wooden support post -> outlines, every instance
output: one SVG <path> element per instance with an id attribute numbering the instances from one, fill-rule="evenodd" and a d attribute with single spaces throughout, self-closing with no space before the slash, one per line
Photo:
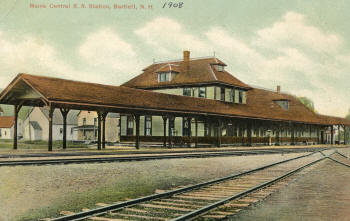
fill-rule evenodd
<path id="1" fill-rule="evenodd" d="M 320 129 L 318 125 L 315 127 L 317 127 L 316 132 L 317 130 L 317 144 L 321 143 L 320 142 Z"/>
<path id="2" fill-rule="evenodd" d="M 17 150 L 18 146 L 18 114 L 22 106 L 23 105 L 15 105 L 14 108 L 14 132 L 13 149 L 16 150 Z"/>
<path id="3" fill-rule="evenodd" d="M 291 145 L 295 145 L 295 127 L 294 123 L 291 123 Z"/>
<path id="4" fill-rule="evenodd" d="M 247 137 L 248 139 L 247 146 L 252 146 L 252 123 L 253 122 L 249 121 L 247 123 Z"/>
<path id="5" fill-rule="evenodd" d="M 163 137 L 163 146 L 165 149 L 167 140 L 166 138 L 166 134 L 167 120 L 168 119 L 167 116 L 162 116 L 163 120 L 163 134 L 164 132 Z"/>
<path id="6" fill-rule="evenodd" d="M 344 132 L 343 133 L 344 145 L 346 144 L 346 128 L 344 124 L 343 126 L 343 130 Z"/>
<path id="7" fill-rule="evenodd" d="M 169 136 L 168 143 L 168 148 L 171 148 L 172 146 L 172 129 L 175 125 L 174 126 L 175 122 L 174 116 L 169 116 L 169 123 L 168 132 Z"/>
<path id="8" fill-rule="evenodd" d="M 136 149 L 139 149 L 139 145 L 140 133 L 140 115 L 136 114 L 134 116 L 136 124 L 136 134 L 135 145 Z"/>
<path id="9" fill-rule="evenodd" d="M 53 116 L 54 108 L 52 104 L 49 107 L 49 130 L 48 151 L 52 151 L 52 145 L 53 135 L 52 137 L 53 129 Z"/>
<path id="10" fill-rule="evenodd" d="M 333 146 L 334 142 L 334 129 L 332 124 L 331 126 L 331 143 Z"/>
<path id="11" fill-rule="evenodd" d="M 244 128 L 242 123 L 241 122 L 239 129 L 239 134 L 241 138 L 241 145 L 244 145 L 244 135 L 245 133 Z"/>
<path id="12" fill-rule="evenodd" d="M 198 146 L 198 120 L 196 116 L 195 121 L 195 148 L 199 147 Z"/>
<path id="13" fill-rule="evenodd" d="M 97 149 L 100 150 L 101 150 L 101 127 L 102 113 L 99 111 L 97 112 L 98 116 L 98 134 L 97 145 Z"/>
<path id="14" fill-rule="evenodd" d="M 218 119 L 217 124 L 217 147 L 221 147 L 221 143 L 222 129 L 222 123 L 220 119 Z"/>
<path id="15" fill-rule="evenodd" d="M 63 119 L 63 149 L 66 149 L 67 145 L 67 116 L 69 112 L 69 109 L 64 108 L 60 108 L 60 111 L 62 115 Z"/>
<path id="16" fill-rule="evenodd" d="M 341 142 L 341 136 L 340 125 L 338 125 L 338 142 L 339 146 Z"/>
<path id="17" fill-rule="evenodd" d="M 14 133 L 13 148 L 15 150 L 17 150 L 18 134 L 18 116 L 17 107 L 19 106 L 15 105 L 14 110 Z"/>
<path id="18" fill-rule="evenodd" d="M 279 146 L 280 144 L 280 124 L 279 125 L 278 123 L 276 128 L 276 124 L 275 127 L 276 129 L 277 127 L 276 133 L 276 137 L 275 146 Z"/>
<path id="19" fill-rule="evenodd" d="M 188 139 L 187 146 L 190 147 L 191 147 L 191 134 L 192 130 L 191 123 L 192 119 L 191 117 L 187 117 L 187 120 L 186 118 L 188 127 L 187 130 L 188 128 L 187 135 Z"/>
<path id="20" fill-rule="evenodd" d="M 101 116 L 102 122 L 102 149 L 105 149 L 106 141 L 106 118 L 108 114 L 108 112 L 103 112 Z"/>

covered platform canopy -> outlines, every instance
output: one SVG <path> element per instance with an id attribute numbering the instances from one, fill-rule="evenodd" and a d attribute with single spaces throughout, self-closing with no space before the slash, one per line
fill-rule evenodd
<path id="1" fill-rule="evenodd" d="M 136 122 L 136 146 L 138 149 L 139 143 L 138 137 L 139 129 L 139 121 L 140 115 L 156 115 L 163 116 L 164 124 L 169 116 L 201 117 L 232 118 L 254 119 L 274 121 L 282 121 L 329 126 L 334 125 L 350 126 L 350 121 L 345 119 L 319 115 L 314 113 L 301 104 L 296 97 L 290 95 L 282 94 L 265 90 L 252 88 L 248 92 L 247 104 L 244 105 L 240 104 L 226 103 L 221 101 L 199 98 L 174 95 L 160 93 L 139 89 L 135 89 L 122 86 L 115 86 L 98 84 L 75 81 L 25 74 L 19 74 L 6 88 L 0 95 L 0 103 L 14 105 L 15 107 L 15 117 L 14 148 L 17 149 L 17 118 L 19 110 L 23 106 L 46 106 L 50 107 L 49 121 L 49 150 L 52 150 L 52 115 L 55 108 L 60 108 L 64 121 L 63 147 L 66 148 L 66 117 L 70 109 L 96 111 L 98 115 L 98 148 L 101 149 L 101 120 L 105 128 L 105 120 L 107 113 L 111 112 L 118 113 L 125 113 L 134 115 Z M 274 101 L 284 99 L 289 100 L 290 106 L 288 111 L 284 110 L 277 105 Z M 102 145 L 105 145 L 103 132 L 102 137 Z"/>

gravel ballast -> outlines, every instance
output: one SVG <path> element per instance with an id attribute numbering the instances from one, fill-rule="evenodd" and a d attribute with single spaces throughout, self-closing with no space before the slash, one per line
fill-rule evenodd
<path id="1" fill-rule="evenodd" d="M 348 182 L 350 179 L 350 168 L 344 166 L 336 163 L 327 159 L 320 163 L 312 170 L 303 176 L 299 177 L 293 182 L 288 185 L 283 187 L 264 200 L 228 220 L 238 220 L 242 221 L 259 220 L 265 221 L 276 220 L 297 221 L 304 220 L 310 221 L 331 220 L 350 220 L 350 215 L 349 211 L 350 205 L 350 186 Z"/>
<path id="2" fill-rule="evenodd" d="M 73 211 L 79 211 L 83 208 L 94 208 L 96 203 L 110 203 L 151 194 L 157 189 L 164 190 L 208 180 L 247 170 L 271 163 L 306 154 L 299 153 L 295 154 L 280 154 L 249 156 L 240 156 L 186 159 L 157 160 L 151 161 L 92 164 L 79 164 L 61 165 L 0 167 L 0 220 L 35 220 L 41 218 L 58 216 L 59 212 L 64 210 Z"/>

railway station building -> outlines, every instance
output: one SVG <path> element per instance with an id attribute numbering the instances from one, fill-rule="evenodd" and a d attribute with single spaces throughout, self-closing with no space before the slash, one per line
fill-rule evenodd
<path id="1" fill-rule="evenodd" d="M 184 146 L 259 145 L 292 145 L 301 143 L 308 144 L 344 142 L 348 143 L 350 121 L 343 118 L 321 115 L 315 113 L 304 106 L 295 96 L 281 92 L 280 87 L 273 91 L 253 87 L 239 80 L 225 70 L 226 64 L 216 57 L 198 58 L 190 58 L 190 51 L 185 51 L 181 60 L 155 63 L 143 69 L 143 73 L 120 86 L 105 85 L 25 74 L 19 74 L 0 95 L 0 103 L 14 105 L 14 117 L 17 122 L 18 113 L 22 106 L 48 107 L 49 117 L 48 128 L 49 132 L 48 149 L 52 151 L 52 118 L 54 110 L 60 110 L 63 121 L 63 145 L 65 149 L 67 136 L 67 114 L 72 110 L 97 111 L 97 137 L 98 149 L 104 148 L 106 141 L 105 127 L 107 113 L 120 113 L 120 142 L 135 142 L 136 149 L 140 147 L 140 142 L 159 143 L 165 147 Z M 17 126 L 14 126 L 14 149 L 17 148 Z M 337 130 L 338 137 L 333 136 Z"/>
<path id="2" fill-rule="evenodd" d="M 167 136 L 172 137 L 175 144 L 182 145 L 192 143 L 225 145 L 268 144 L 327 143 L 334 143 L 335 139 L 329 134 L 334 134 L 334 129 L 326 124 L 339 122 L 342 128 L 335 129 L 345 131 L 345 126 L 341 123 L 343 119 L 319 115 L 306 108 L 295 96 L 281 92 L 281 87 L 277 86 L 275 91 L 254 88 L 239 80 L 225 70 L 226 64 L 216 57 L 198 58 L 191 59 L 189 50 L 184 52 L 182 60 L 155 63 L 143 69 L 143 73 L 123 84 L 122 86 L 181 96 L 185 96 L 208 100 L 218 101 L 215 106 L 208 105 L 202 108 L 208 110 L 212 109 L 216 110 L 229 108 L 233 118 L 214 119 L 204 117 L 174 117 L 167 119 L 167 126 L 166 130 Z M 161 141 L 163 134 L 163 120 L 161 116 L 149 116 L 145 115 L 140 118 L 141 129 L 140 134 L 142 141 Z M 121 119 L 121 141 L 133 141 L 136 133 L 134 120 L 131 115 L 123 115 Z"/>

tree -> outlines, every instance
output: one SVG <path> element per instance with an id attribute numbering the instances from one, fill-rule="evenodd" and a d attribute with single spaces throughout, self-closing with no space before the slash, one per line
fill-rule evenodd
<path id="1" fill-rule="evenodd" d="M 310 99 L 306 97 L 298 97 L 298 100 L 303 104 L 310 110 L 316 113 L 317 113 L 317 112 L 314 107 L 314 102 Z"/>

